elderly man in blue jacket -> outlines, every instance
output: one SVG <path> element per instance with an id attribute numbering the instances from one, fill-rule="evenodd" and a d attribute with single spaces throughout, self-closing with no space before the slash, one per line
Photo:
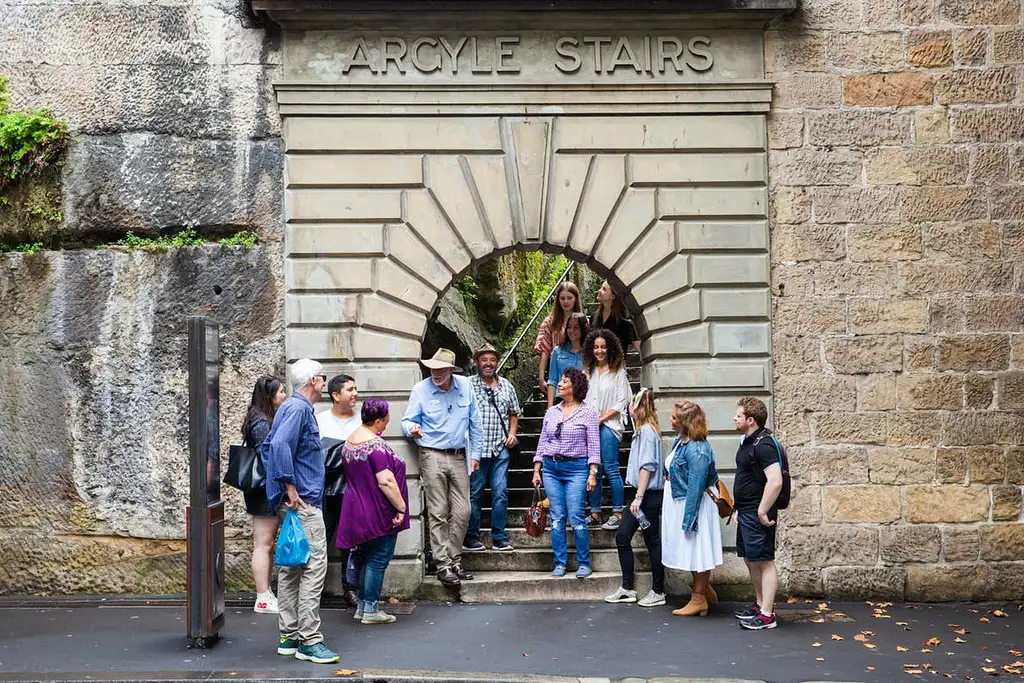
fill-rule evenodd
<path id="1" fill-rule="evenodd" d="M 339 655 L 328 648 L 320 629 L 319 605 L 327 571 L 327 546 L 323 510 L 325 468 L 318 425 L 314 413 L 314 404 L 321 396 L 326 383 L 321 364 L 309 359 L 300 359 L 290 367 L 289 374 L 294 393 L 285 401 L 277 412 L 270 432 L 261 448 L 266 470 L 266 487 L 271 506 L 282 517 L 290 510 L 296 511 L 310 546 L 310 556 L 306 565 L 280 568 L 278 581 L 279 623 L 280 637 L 277 654 L 322 664 L 339 661 Z"/>

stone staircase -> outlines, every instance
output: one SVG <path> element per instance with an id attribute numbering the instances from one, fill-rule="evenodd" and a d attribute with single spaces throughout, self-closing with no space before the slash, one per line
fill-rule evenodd
<path id="1" fill-rule="evenodd" d="M 569 550 L 568 575 L 563 578 L 552 578 L 553 558 L 549 529 L 542 537 L 531 537 L 524 531 L 523 520 L 533 498 L 532 478 L 534 457 L 546 403 L 535 389 L 535 397 L 524 402 L 519 431 L 520 455 L 511 462 L 508 478 L 509 502 L 507 528 L 509 539 L 517 550 L 500 552 L 489 550 L 463 554 L 462 565 L 475 575 L 475 579 L 453 588 L 445 587 L 429 574 L 422 589 L 427 598 L 475 603 L 489 602 L 562 601 L 597 601 L 615 590 L 620 581 L 619 563 L 614 538 L 616 532 L 592 528 L 590 532 L 591 562 L 594 574 L 585 580 L 578 580 L 572 574 L 577 567 L 572 532 L 567 533 Z M 636 558 L 638 590 L 647 591 L 650 586 L 650 575 L 642 573 L 649 568 L 649 560 L 639 533 L 632 539 Z M 638 353 L 632 350 L 627 356 L 627 369 L 634 392 L 638 389 L 642 364 Z M 490 549 L 490 490 L 485 493 L 481 528 L 482 542 Z M 624 479 L 632 432 L 626 431 L 619 453 L 620 471 Z M 610 486 L 603 485 L 603 515 L 608 516 L 610 509 Z M 627 486 L 625 498 L 627 503 L 633 499 L 633 488 Z"/>

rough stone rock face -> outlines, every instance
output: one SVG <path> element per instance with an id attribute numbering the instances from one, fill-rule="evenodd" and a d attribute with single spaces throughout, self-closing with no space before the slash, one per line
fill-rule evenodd
<path id="1" fill-rule="evenodd" d="M 221 418 L 222 452 L 235 441 L 257 375 L 283 373 L 282 281 L 280 249 L 272 245 L 250 249 L 235 247 L 192 247 L 159 253 L 100 251 L 3 255 L 1 259 L 0 364 L 6 371 L 0 394 L 0 592 L 180 592 L 184 587 L 184 522 L 188 493 L 187 316 L 203 314 L 222 326 Z M 246 542 L 229 540 L 229 579 L 233 586 L 248 585 Z M 230 490 L 225 496 L 230 537 L 248 532 L 248 523 L 240 497 Z"/>
<path id="2" fill-rule="evenodd" d="M 1018 147 L 1024 136 L 1024 113 L 1018 103 L 1022 59 L 1019 0 L 940 2 L 802 0 L 799 13 L 773 23 L 766 34 L 766 77 L 779 83 L 770 118 L 776 427 L 790 444 L 796 498 L 784 521 L 782 559 L 790 590 L 839 597 L 953 600 L 1018 596 L 1024 569 L 1019 445 L 1024 437 L 1024 351 L 1024 249 Z"/>
<path id="3" fill-rule="evenodd" d="M 279 32 L 261 26 L 242 0 L 171 0 L 157 4 L 112 0 L 90 3 L 15 0 L 0 5 L 0 74 L 8 76 L 12 108 L 29 110 L 49 104 L 57 117 L 67 120 L 75 139 L 65 165 L 64 222 L 61 227 L 66 243 L 91 242 L 131 232 L 174 232 L 190 224 L 201 233 L 217 236 L 243 229 L 253 230 L 266 238 L 280 234 L 283 160 L 280 148 L 280 122 L 271 86 L 280 65 Z"/>

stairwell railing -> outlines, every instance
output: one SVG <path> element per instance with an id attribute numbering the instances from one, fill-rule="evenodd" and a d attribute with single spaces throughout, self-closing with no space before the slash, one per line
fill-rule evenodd
<path id="1" fill-rule="evenodd" d="M 537 319 L 546 308 L 549 302 L 560 285 L 568 276 L 575 263 L 571 260 L 565 270 L 540 304 L 530 320 L 523 328 L 509 349 L 499 362 L 497 370 L 500 372 L 503 367 L 506 363 L 515 353 L 519 345 L 530 330 Z"/>

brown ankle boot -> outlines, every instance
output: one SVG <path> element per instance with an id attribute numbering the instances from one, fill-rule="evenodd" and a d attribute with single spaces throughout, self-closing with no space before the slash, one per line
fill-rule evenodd
<path id="1" fill-rule="evenodd" d="M 713 587 L 709 584 L 707 587 L 706 594 L 708 604 L 710 605 L 714 604 L 718 602 L 718 596 L 716 592 Z"/>
<path id="2" fill-rule="evenodd" d="M 708 611 L 708 603 L 705 595 L 698 593 L 692 593 L 690 600 L 685 606 L 679 609 L 673 610 L 672 614 L 678 616 L 706 616 Z"/>

